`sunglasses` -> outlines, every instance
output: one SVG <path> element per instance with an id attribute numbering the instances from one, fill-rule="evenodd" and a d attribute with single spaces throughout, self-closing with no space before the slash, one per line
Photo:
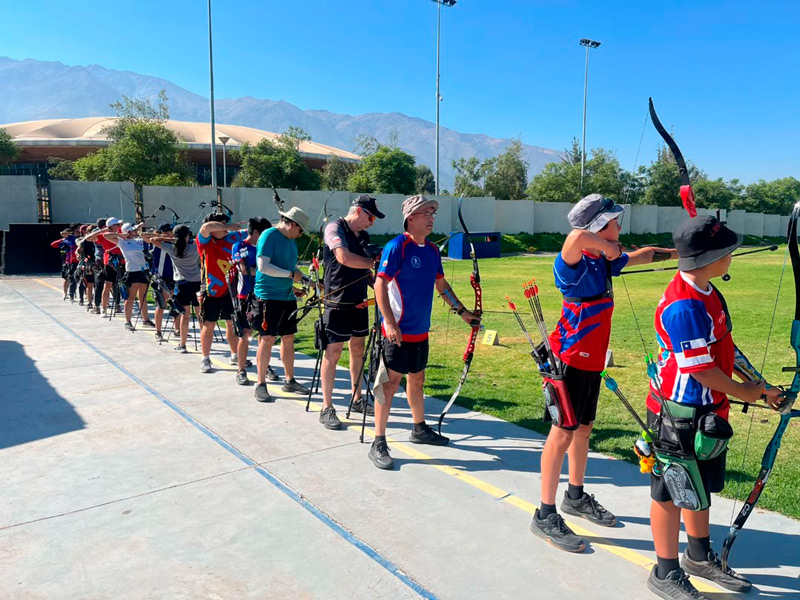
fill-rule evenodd
<path id="1" fill-rule="evenodd" d="M 374 223 L 376 221 L 376 217 L 370 213 L 370 212 L 363 208 L 361 209 L 362 213 L 366 215 L 369 220 L 370 223 Z"/>

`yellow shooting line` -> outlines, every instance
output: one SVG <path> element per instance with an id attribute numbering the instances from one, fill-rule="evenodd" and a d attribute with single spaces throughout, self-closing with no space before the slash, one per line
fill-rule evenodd
<path id="1" fill-rule="evenodd" d="M 387 436 L 387 441 L 391 447 L 416 460 L 423 461 L 431 467 L 520 510 L 532 516 L 537 509 L 537 505 L 454 467 L 439 463 L 436 459 L 420 451 L 408 444 L 394 440 Z M 594 532 L 566 519 L 564 520 L 576 534 L 590 539 L 593 547 L 598 547 L 614 555 L 649 571 L 655 563 L 647 557 L 633 550 L 621 546 L 609 539 L 597 536 Z M 692 583 L 701 592 L 717 593 L 722 589 L 693 577 Z M 233 371 L 237 368 L 212 357 L 210 361 L 222 370 Z M 303 407 L 307 401 L 296 398 L 296 394 L 286 395 L 282 392 L 276 396 L 281 396 Z M 347 425 L 360 425 L 362 420 L 353 420 L 343 416 L 339 419 Z M 38 283 L 62 294 L 62 290 L 40 279 L 34 279 Z M 365 427 L 365 434 L 373 438 L 376 436 L 373 428 Z M 321 410 L 322 404 L 312 401 L 311 406 L 316 410 Z"/>

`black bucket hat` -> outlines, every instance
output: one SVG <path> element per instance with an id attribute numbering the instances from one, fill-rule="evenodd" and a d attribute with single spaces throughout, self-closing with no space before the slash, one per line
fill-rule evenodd
<path id="1" fill-rule="evenodd" d="M 689 219 L 680 224 L 673 234 L 674 245 L 679 255 L 678 269 L 682 271 L 689 271 L 701 268 L 713 263 L 731 253 L 742 244 L 743 236 L 734 232 L 714 216 L 706 215 Z"/>

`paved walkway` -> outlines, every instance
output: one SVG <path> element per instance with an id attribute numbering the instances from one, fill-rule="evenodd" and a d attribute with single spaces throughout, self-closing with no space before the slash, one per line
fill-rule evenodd
<path id="1" fill-rule="evenodd" d="M 651 597 L 644 584 L 654 557 L 648 531 L 648 486 L 633 465 L 592 454 L 586 488 L 621 518 L 618 527 L 606 530 L 584 521 L 570 524 L 591 543 L 585 554 L 571 555 L 554 549 L 529 533 L 528 525 L 539 494 L 540 435 L 488 416 L 455 407 L 445 425 L 452 446 L 440 448 L 408 444 L 410 414 L 403 398 L 398 399 L 389 431 L 397 471 L 381 472 L 371 465 L 354 417 L 343 431 L 325 431 L 317 421 L 318 402 L 305 414 L 305 398 L 283 395 L 274 405 L 255 402 L 252 389 L 237 386 L 221 344 L 215 345 L 215 373 L 201 375 L 198 355 L 175 355 L 170 346 L 156 344 L 150 332 L 125 333 L 121 317 L 109 322 L 62 301 L 58 278 L 6 278 L 0 282 L 0 483 L 0 598 L 154 598 L 274 599 L 405 598 L 480 599 L 553 598 L 635 599 Z M 733 552 L 732 563 L 755 582 L 751 597 L 800 598 L 800 523 L 761 511 L 750 519 Z M 725 535 L 733 504 L 715 497 L 713 538 L 717 547 Z M 342 414 L 349 398 L 346 372 L 339 370 L 335 401 Z M 298 380 L 309 379 L 314 359 L 298 360 Z M 714 599 L 736 597 L 705 583 L 701 588 Z M 430 422 L 443 406 L 433 398 L 426 403 Z"/>

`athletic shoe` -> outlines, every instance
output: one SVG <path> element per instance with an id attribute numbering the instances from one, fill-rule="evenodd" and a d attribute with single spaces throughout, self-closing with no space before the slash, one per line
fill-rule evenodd
<path id="1" fill-rule="evenodd" d="M 267 372 L 266 379 L 269 381 L 273 382 L 277 382 L 280 380 L 278 375 L 277 374 L 270 365 L 267 368 Z"/>
<path id="2" fill-rule="evenodd" d="M 377 468 L 385 470 L 394 470 L 394 465 L 393 461 L 389 453 L 386 441 L 375 441 L 371 446 L 368 455 L 370 459 Z"/>
<path id="3" fill-rule="evenodd" d="M 83 299 L 82 298 L 79 302 L 79 306 L 84 306 L 84 304 L 85 304 Z"/>
<path id="4" fill-rule="evenodd" d="M 238 357 L 234 355 L 230 357 L 229 364 L 234 366 L 238 366 Z M 249 368 L 253 366 L 253 363 L 248 359 L 246 359 L 246 362 L 244 368 Z"/>
<path id="5" fill-rule="evenodd" d="M 155 323 L 149 320 L 147 320 L 142 322 L 143 327 L 151 328 L 155 328 Z"/>
<path id="6" fill-rule="evenodd" d="M 697 590 L 690 582 L 688 577 L 682 569 L 677 569 L 670 572 L 665 579 L 659 579 L 656 575 L 658 566 L 654 565 L 648 578 L 647 583 L 648 589 L 661 598 L 668 600 L 710 600 L 707 596 L 700 594 Z"/>
<path id="7" fill-rule="evenodd" d="M 201 362 L 201 366 L 200 369 L 202 373 L 211 373 L 212 371 L 212 367 L 211 362 L 209 357 L 204 357 Z"/>
<path id="8" fill-rule="evenodd" d="M 69 298 L 70 302 L 73 303 L 75 302 L 75 297 L 74 295 L 70 295 Z"/>
<path id="9" fill-rule="evenodd" d="M 682 555 L 681 566 L 686 573 L 712 581 L 725 588 L 737 592 L 748 592 L 752 586 L 751 582 L 743 576 L 735 572 L 729 568 L 723 569 L 721 562 L 715 552 L 709 551 L 706 561 L 696 561 L 690 558 L 686 552 Z"/>
<path id="10" fill-rule="evenodd" d="M 189 352 L 188 351 L 185 345 L 178 344 L 174 349 L 174 351 L 175 351 L 182 354 L 186 354 Z"/>
<path id="11" fill-rule="evenodd" d="M 244 385 L 245 386 L 250 384 L 250 380 L 248 378 L 246 370 L 239 370 L 236 376 L 236 383 L 240 385 Z"/>
<path id="12" fill-rule="evenodd" d="M 154 337 L 156 341 L 160 343 L 161 342 L 165 340 L 161 331 L 157 331 L 154 333 Z"/>
<path id="13" fill-rule="evenodd" d="M 93 313 L 99 315 L 101 314 L 101 310 L 100 307 L 95 307 Z"/>
<path id="14" fill-rule="evenodd" d="M 337 416 L 336 413 L 335 407 L 331 406 L 327 408 L 323 408 L 320 412 L 319 421 L 326 429 L 333 430 L 337 430 L 341 428 L 341 422 Z"/>
<path id="15" fill-rule="evenodd" d="M 302 394 L 309 394 L 310 390 L 301 384 L 300 384 L 293 378 L 287 381 L 282 387 L 282 391 L 289 393 Z"/>
<path id="16" fill-rule="evenodd" d="M 266 383 L 259 383 L 255 389 L 255 398 L 260 402 L 268 403 L 269 402 L 274 402 L 274 398 L 269 394 Z"/>
<path id="17" fill-rule="evenodd" d="M 125 330 L 128 331 L 133 332 L 134 330 L 134 328 L 131 322 L 126 322 L 124 326 Z"/>
<path id="18" fill-rule="evenodd" d="M 567 526 L 560 514 L 556 513 L 552 513 L 543 519 L 539 518 L 538 508 L 534 514 L 530 527 L 530 531 L 535 535 L 545 540 L 557 548 L 565 551 L 577 553 L 582 552 L 585 548 L 585 543 L 583 539 L 573 533 L 571 529 Z"/>
<path id="19" fill-rule="evenodd" d="M 63 301 L 66 301 L 68 297 L 68 294 L 65 293 L 63 297 Z"/>
<path id="20" fill-rule="evenodd" d="M 581 498 L 576 500 L 570 499 L 565 490 L 564 498 L 561 504 L 561 511 L 570 515 L 582 517 L 595 524 L 608 527 L 612 527 L 616 525 L 616 517 L 595 500 L 594 496 L 584 492 Z"/>
<path id="21" fill-rule="evenodd" d="M 360 413 L 364 413 L 364 406 L 367 405 L 367 416 L 374 416 L 374 411 L 372 405 L 367 404 L 364 398 L 361 398 L 355 401 L 354 401 L 351 407 L 352 412 Z"/>
<path id="22" fill-rule="evenodd" d="M 425 423 L 422 424 L 423 429 L 420 431 L 415 430 L 417 429 L 412 430 L 409 440 L 410 442 L 418 444 L 425 444 L 439 446 L 443 446 L 449 443 L 450 439 L 437 433 Z"/>

